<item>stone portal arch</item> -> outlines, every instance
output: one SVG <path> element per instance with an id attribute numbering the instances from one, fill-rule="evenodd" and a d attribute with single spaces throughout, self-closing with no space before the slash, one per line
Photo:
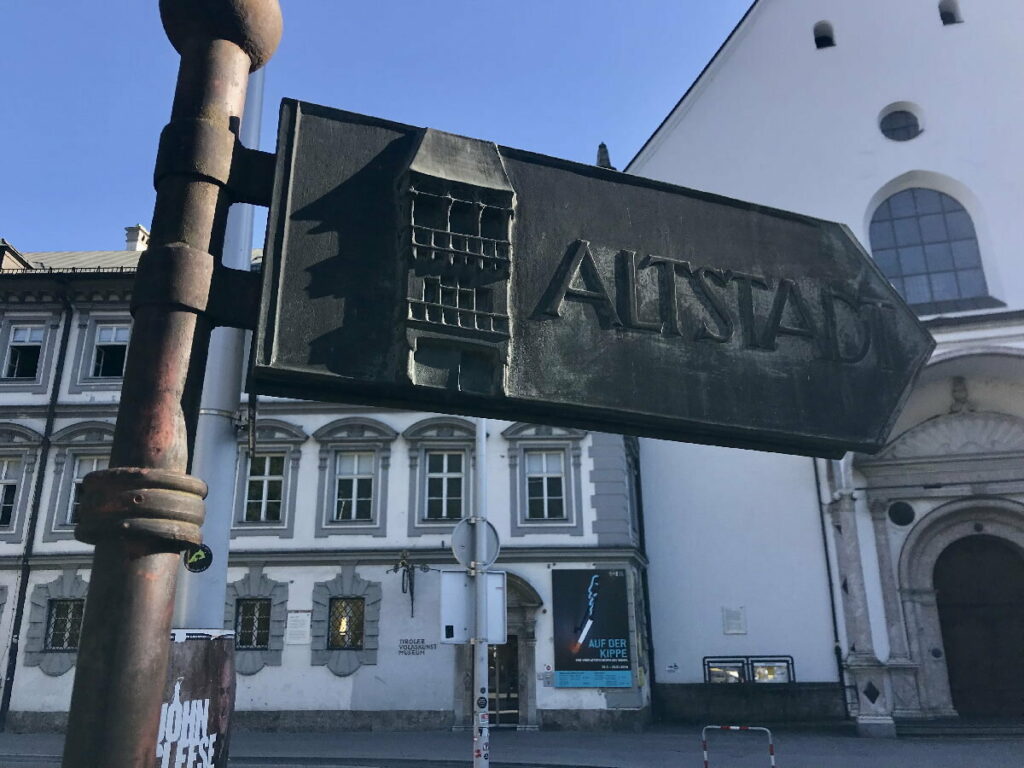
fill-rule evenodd
<path id="1" fill-rule="evenodd" d="M 934 580 L 935 565 L 942 553 L 953 543 L 971 536 L 984 535 L 1004 540 L 1024 551 L 1024 504 L 1001 498 L 973 497 L 950 502 L 932 511 L 914 526 L 903 545 L 898 564 L 899 585 L 908 632 L 910 657 L 918 666 L 918 680 L 922 709 L 932 716 L 955 716 L 938 610 Z"/>
<path id="2" fill-rule="evenodd" d="M 543 605 L 543 600 L 535 588 L 524 578 L 512 572 L 506 572 L 507 633 L 518 637 L 518 686 L 520 706 L 519 730 L 533 730 L 539 726 L 536 698 L 536 637 L 535 628 L 537 615 Z M 454 717 L 456 727 L 471 727 L 471 719 L 474 709 L 473 703 L 475 699 L 472 687 L 472 645 L 458 645 L 456 655 L 456 683 Z"/>

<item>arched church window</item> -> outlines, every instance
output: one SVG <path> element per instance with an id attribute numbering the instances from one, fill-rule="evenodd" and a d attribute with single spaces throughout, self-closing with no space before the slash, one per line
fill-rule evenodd
<path id="1" fill-rule="evenodd" d="M 881 203 L 873 214 L 870 225 L 870 244 L 875 261 L 903 298 L 921 314 L 994 306 L 995 302 L 989 298 L 974 226 L 969 214 L 955 198 L 934 189 L 911 188 L 896 193 Z"/>
<path id="2" fill-rule="evenodd" d="M 940 18 L 943 25 L 961 24 L 963 20 L 957 0 L 941 0 L 938 5 Z"/>
<path id="3" fill-rule="evenodd" d="M 832 25 L 826 21 L 819 21 L 814 27 L 813 32 L 815 44 L 818 49 L 826 48 L 835 46 L 835 38 Z"/>

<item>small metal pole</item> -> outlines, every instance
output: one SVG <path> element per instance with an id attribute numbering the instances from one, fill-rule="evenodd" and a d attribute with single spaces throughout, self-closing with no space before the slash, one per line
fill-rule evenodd
<path id="1" fill-rule="evenodd" d="M 474 552 L 471 572 L 474 578 L 475 598 L 474 661 L 473 672 L 475 704 L 473 730 L 473 768 L 488 768 L 490 755 L 489 729 L 488 658 L 487 625 L 487 527 L 486 523 L 487 489 L 487 458 L 486 445 L 488 419 L 482 418 L 477 421 L 474 475 Z"/>
<path id="2" fill-rule="evenodd" d="M 174 628 L 207 629 L 221 628 L 223 620 L 230 534 L 234 511 L 232 504 L 235 488 L 233 468 L 238 451 L 238 439 L 235 420 L 241 399 L 246 330 L 219 326 L 211 334 L 209 358 L 201 400 L 191 472 L 205 479 L 208 485 L 207 512 L 202 529 L 203 542 L 213 551 L 212 566 L 200 573 L 191 573 L 182 566 L 179 571 L 173 623 Z M 222 263 L 225 268 L 250 271 L 255 207 L 247 204 L 234 204 L 228 214 Z M 243 145 L 255 149 L 259 144 L 265 68 L 250 75 L 239 137 Z"/>
<path id="3" fill-rule="evenodd" d="M 127 358 L 109 470 L 91 474 L 84 480 L 82 509 L 75 536 L 95 547 L 62 763 L 65 768 L 147 768 L 154 761 L 160 706 L 168 664 L 171 619 L 180 549 L 199 540 L 206 484 L 188 473 L 212 323 L 208 315 L 211 279 L 223 246 L 227 213 L 232 200 L 228 184 L 249 73 L 263 65 L 274 52 L 282 31 L 278 0 L 160 0 L 164 30 L 182 57 L 170 120 L 161 137 L 154 178 L 157 191 L 150 248 L 140 259 L 133 295 L 134 330 Z"/>

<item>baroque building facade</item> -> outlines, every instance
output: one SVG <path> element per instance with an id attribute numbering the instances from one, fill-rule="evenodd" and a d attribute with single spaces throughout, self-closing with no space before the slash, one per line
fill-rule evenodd
<path id="1" fill-rule="evenodd" d="M 469 646 L 446 644 L 440 613 L 441 570 L 459 570 L 451 551 L 453 529 L 473 511 L 473 473 L 488 472 L 488 517 L 503 544 L 496 568 L 506 572 L 507 643 L 491 646 L 491 723 L 506 727 L 638 727 L 649 718 L 646 613 L 636 488 L 636 442 L 617 436 L 511 422 L 489 421 L 486 465 L 475 460 L 476 421 L 440 415 L 269 398 L 260 401 L 253 423 L 243 407 L 236 415 L 238 442 L 214 461 L 218 494 L 208 502 L 208 515 L 230 516 L 231 534 L 223 628 L 236 631 L 237 722 L 263 728 L 468 728 L 473 705 Z M 0 473 L 0 629 L 5 656 L 4 717 L 11 728 L 59 728 L 67 714 L 92 550 L 73 538 L 81 478 L 107 466 L 131 321 L 129 309 L 134 270 L 148 233 L 132 226 L 123 252 L 22 253 L 1 240 L 3 271 L 0 275 Z M 557 679 L 556 626 L 561 611 L 578 625 L 579 596 L 555 594 L 561 570 L 594 574 L 626 585 L 616 606 L 606 599 L 608 615 L 616 614 L 628 661 L 615 680 Z"/>
<path id="2" fill-rule="evenodd" d="M 914 386 L 883 450 L 834 462 L 641 440 L 646 526 L 662 533 L 649 539 L 656 707 L 674 715 L 813 718 L 852 715 L 863 733 L 885 734 L 948 718 L 1024 717 L 1024 665 L 1018 650 L 1024 627 L 1024 335 L 1024 275 L 1018 255 L 1024 232 L 1019 210 L 1024 191 L 1019 175 L 1005 172 L 1024 161 L 1013 135 L 1024 105 L 1004 76 L 1024 63 L 1015 35 L 1024 25 L 1024 8 L 1007 0 L 977 4 L 927 0 L 897 3 L 791 0 L 758 0 L 629 166 L 628 172 L 845 223 L 937 340 L 934 355 Z M 822 392 L 821 408 L 846 408 L 834 393 Z M 672 590 L 690 596 L 681 610 Z"/>

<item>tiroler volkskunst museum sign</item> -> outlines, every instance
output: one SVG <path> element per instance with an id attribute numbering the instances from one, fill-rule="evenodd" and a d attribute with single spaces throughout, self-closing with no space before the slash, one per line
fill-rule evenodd
<path id="1" fill-rule="evenodd" d="M 935 344 L 845 226 L 441 132 L 288 100 L 282 103 L 275 182 L 265 251 L 262 306 L 249 388 L 264 394 L 412 408 L 557 424 L 685 441 L 825 456 L 880 449 L 918 369 Z"/>

